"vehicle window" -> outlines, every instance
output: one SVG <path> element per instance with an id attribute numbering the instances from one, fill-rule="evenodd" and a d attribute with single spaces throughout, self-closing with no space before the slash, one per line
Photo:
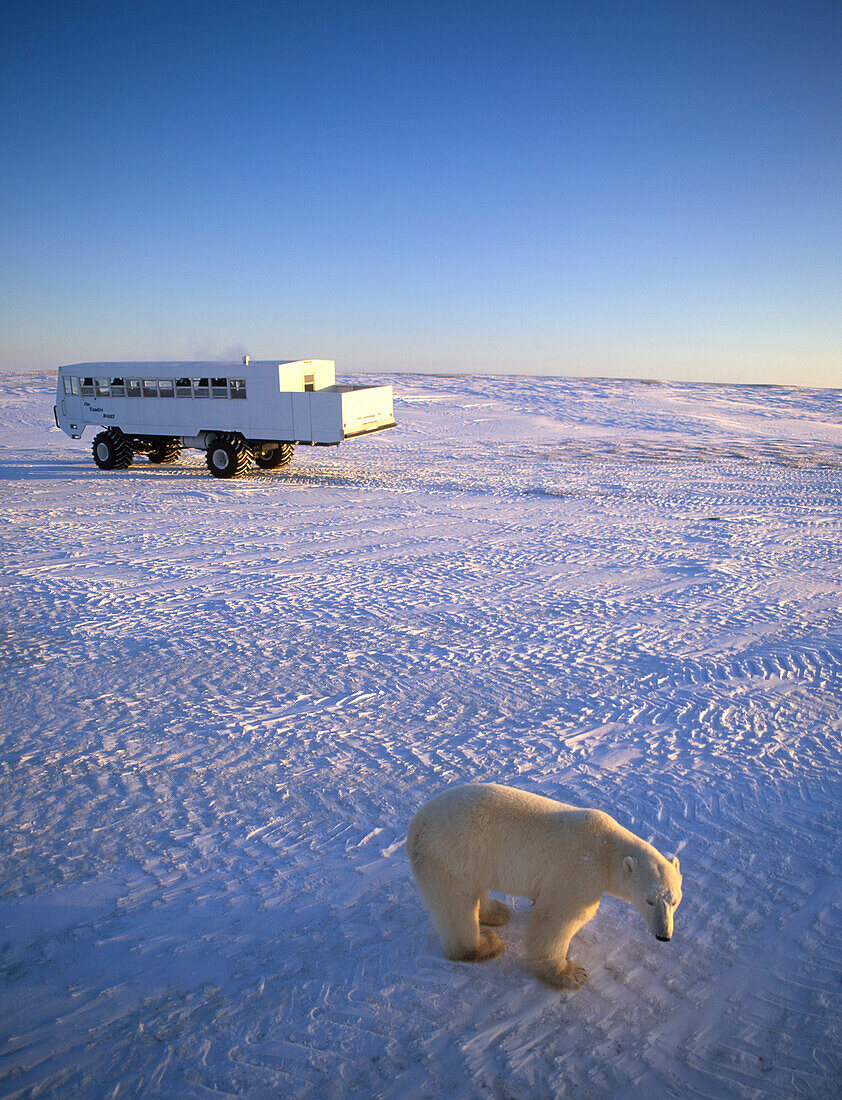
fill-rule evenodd
<path id="1" fill-rule="evenodd" d="M 315 391 L 315 384 L 314 373 L 304 373 L 304 388 L 305 392 L 311 392 Z"/>
<path id="2" fill-rule="evenodd" d="M 84 395 L 93 395 L 94 391 L 94 387 L 93 378 L 89 378 L 82 379 L 81 392 Z"/>
<path id="3" fill-rule="evenodd" d="M 157 379 L 143 379 L 143 397 L 157 397 L 158 393 L 158 383 Z"/>
<path id="4" fill-rule="evenodd" d="M 228 395 L 228 380 L 224 377 L 214 378 L 211 381 L 212 394 L 214 398 L 226 398 Z"/>
<path id="5" fill-rule="evenodd" d="M 193 384 L 194 396 L 197 398 L 205 398 L 209 397 L 209 382 L 208 378 L 193 378 Z"/>
<path id="6" fill-rule="evenodd" d="M 115 377 L 110 380 L 111 395 L 121 397 L 125 395 L 125 387 L 123 378 Z"/>
<path id="7" fill-rule="evenodd" d="M 192 396 L 192 391 L 191 380 L 188 378 L 179 378 L 175 380 L 175 391 L 177 397 L 186 397 L 188 398 Z"/>
<path id="8" fill-rule="evenodd" d="M 246 381 L 243 379 L 232 379 L 229 383 L 230 397 L 233 398 L 245 399 L 247 395 L 246 392 Z"/>
<path id="9" fill-rule="evenodd" d="M 110 392 L 109 379 L 97 378 L 95 381 L 95 390 L 96 396 L 109 396 Z"/>
<path id="10" fill-rule="evenodd" d="M 77 396 L 79 393 L 78 379 L 74 376 L 63 376 L 64 392 L 67 395 L 72 395 Z"/>
<path id="11" fill-rule="evenodd" d="M 158 382 L 159 388 L 159 396 L 162 398 L 172 398 L 174 395 L 174 385 L 172 380 L 167 379 L 163 379 Z"/>
<path id="12" fill-rule="evenodd" d="M 126 390 L 126 397 L 141 397 L 141 387 L 139 379 L 128 379 Z"/>

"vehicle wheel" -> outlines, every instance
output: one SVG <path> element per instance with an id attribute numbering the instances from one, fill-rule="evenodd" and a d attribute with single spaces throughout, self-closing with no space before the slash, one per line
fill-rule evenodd
<path id="1" fill-rule="evenodd" d="M 111 428 L 97 434 L 93 441 L 92 450 L 93 458 L 98 467 L 105 470 L 128 468 L 132 464 L 134 453 L 130 440 L 125 437 L 119 429 Z"/>
<path id="2" fill-rule="evenodd" d="M 285 443 L 278 446 L 278 447 L 264 454 L 255 454 L 254 459 L 257 466 L 263 469 L 270 469 L 285 466 L 291 461 L 294 449 L 294 444 Z"/>
<path id="3" fill-rule="evenodd" d="M 220 478 L 231 478 L 240 477 L 246 474 L 250 468 L 253 457 L 252 452 L 241 437 L 221 436 L 215 439 L 208 448 L 206 459 L 208 468 L 213 475 Z"/>
<path id="4" fill-rule="evenodd" d="M 157 464 L 171 464 L 176 462 L 180 459 L 182 450 L 181 440 L 175 438 L 171 438 L 166 440 L 155 446 L 147 452 L 147 456 L 150 462 Z"/>

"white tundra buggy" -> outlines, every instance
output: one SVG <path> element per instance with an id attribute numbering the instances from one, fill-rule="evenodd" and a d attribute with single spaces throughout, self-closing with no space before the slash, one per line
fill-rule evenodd
<path id="1" fill-rule="evenodd" d="M 155 463 L 175 463 L 184 447 L 204 450 L 209 471 L 219 478 L 242 477 L 254 461 L 262 470 L 282 466 L 290 462 L 295 444 L 333 446 L 345 440 L 395 427 L 392 386 L 336 385 L 333 360 L 249 361 L 247 356 L 239 363 L 202 362 L 84 363 L 59 367 L 55 416 L 58 427 L 77 440 L 89 424 L 103 427 L 93 440 L 93 459 L 101 469 L 127 469 L 139 452 Z"/>

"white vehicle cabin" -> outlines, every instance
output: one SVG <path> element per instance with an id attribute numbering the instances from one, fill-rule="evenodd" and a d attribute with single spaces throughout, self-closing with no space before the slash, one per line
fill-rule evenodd
<path id="1" fill-rule="evenodd" d="M 176 463 L 184 447 L 205 450 L 210 472 L 219 478 L 242 476 L 254 462 L 264 470 L 288 464 L 296 444 L 324 446 L 395 427 L 392 386 L 336 385 L 334 361 L 316 359 L 310 360 L 249 362 L 248 357 L 237 363 L 201 362 L 85 363 L 59 367 L 55 416 L 57 426 L 72 438 L 79 439 L 88 425 L 102 428 L 93 441 L 93 459 L 101 469 L 126 469 L 139 452 L 155 463 Z"/>

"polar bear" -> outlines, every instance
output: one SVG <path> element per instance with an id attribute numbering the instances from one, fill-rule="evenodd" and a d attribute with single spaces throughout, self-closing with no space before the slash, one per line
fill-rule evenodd
<path id="1" fill-rule="evenodd" d="M 497 784 L 472 784 L 447 789 L 424 804 L 410 820 L 406 847 L 418 889 L 440 934 L 447 959 L 477 962 L 497 956 L 505 946 L 490 926 L 504 925 L 512 915 L 507 905 L 489 897 L 489 889 L 532 899 L 533 907 L 527 933 L 528 964 L 537 977 L 552 987 L 569 990 L 581 989 L 587 979 L 586 971 L 568 958 L 568 948 L 575 933 L 596 914 L 604 891 L 635 906 L 657 939 L 668 942 L 673 934 L 673 914 L 680 902 L 682 882 L 678 858 L 669 859 L 600 810 L 576 808 L 548 798 Z"/>

